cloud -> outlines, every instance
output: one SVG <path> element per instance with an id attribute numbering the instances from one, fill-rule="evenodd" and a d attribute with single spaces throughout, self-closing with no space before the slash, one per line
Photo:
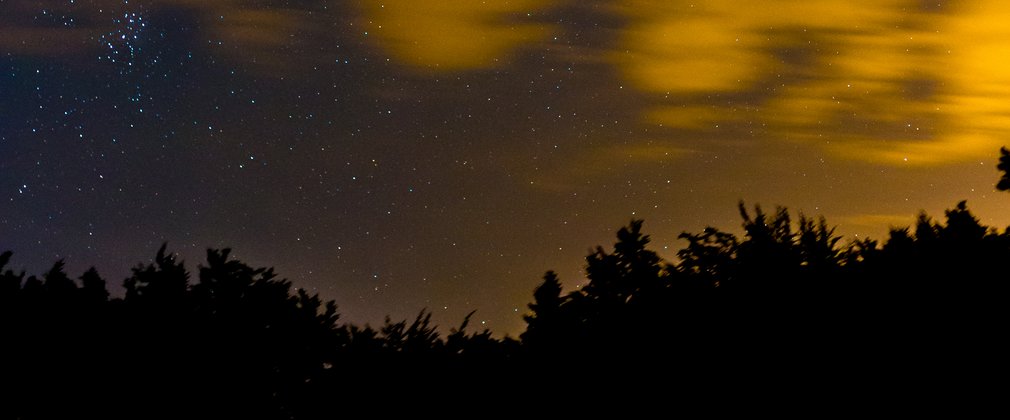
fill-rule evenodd
<path id="1" fill-rule="evenodd" d="M 101 56 L 105 47 L 101 36 L 123 28 L 116 21 L 125 13 L 134 13 L 144 18 L 146 31 L 194 29 L 200 44 L 192 47 L 208 48 L 237 62 L 252 64 L 251 69 L 265 71 L 289 68 L 296 64 L 320 59 L 316 51 L 333 43 L 335 36 L 322 34 L 327 28 L 335 25 L 328 13 L 307 13 L 311 10 L 281 7 L 281 2 L 258 2 L 253 4 L 238 0 L 199 1 L 195 0 L 171 0 L 127 2 L 108 0 L 96 0 L 89 2 L 44 1 L 40 3 L 18 2 L 0 3 L 0 52 L 57 59 L 70 59 Z M 95 62 L 77 60 L 78 64 Z"/>
<path id="2" fill-rule="evenodd" d="M 2 32 L 0 39 L 0 52 L 19 55 L 57 57 L 79 56 L 90 49 L 97 50 L 93 45 L 89 48 L 88 41 L 93 31 L 78 29 L 65 29 L 58 32 L 49 28 L 37 28 L 12 25 L 8 26 L 0 25 Z"/>
<path id="3" fill-rule="evenodd" d="M 0 3 L 0 51 L 57 58 L 85 54 L 98 55 L 101 49 L 98 37 L 114 29 L 113 18 L 125 11 L 164 16 L 183 13 L 195 22 L 187 22 L 200 31 L 200 39 L 220 54 L 263 71 L 288 70 L 303 62 L 320 60 L 320 51 L 335 50 L 340 43 L 372 42 L 401 64 L 438 71 L 453 71 L 501 67 L 520 48 L 546 38 L 553 26 L 532 21 L 532 15 L 554 5 L 555 0 L 515 0 L 507 2 L 476 2 L 461 0 L 430 2 L 408 0 L 362 1 L 342 3 L 321 0 L 308 2 L 295 6 L 279 1 L 252 2 L 237 0 L 159 0 L 128 2 L 105 0 L 72 3 L 50 0 L 28 8 L 27 2 Z M 73 18 L 73 27 L 62 25 L 61 19 Z"/>
<path id="4" fill-rule="evenodd" d="M 836 158 L 890 165 L 939 166 L 991 156 L 1010 128 L 1010 25 L 1010 4 L 994 0 L 939 5 L 913 0 L 888 0 L 859 2 L 760 0 L 743 3 L 733 0 L 688 1 L 622 0 L 593 4 L 594 12 L 619 23 L 598 30 L 617 38 L 550 52 L 562 56 L 576 54 L 583 62 L 607 63 L 628 87 L 634 88 L 641 123 L 675 129 L 677 138 L 727 138 L 725 127 L 757 127 L 751 141 L 796 142 L 821 148 Z M 173 21 L 157 22 L 178 15 L 192 21 L 194 45 L 255 72 L 266 75 L 307 71 L 342 54 L 383 52 L 410 71 L 436 72 L 502 68 L 523 48 L 548 48 L 552 34 L 571 29 L 536 17 L 561 6 L 560 0 L 516 0 L 508 2 L 373 0 L 339 3 L 321 0 L 290 6 L 279 1 L 179 0 L 67 2 L 0 2 L 0 53 L 71 60 L 102 55 L 101 36 L 115 30 L 114 17 L 125 10 L 147 13 L 153 24 L 178 29 Z M 75 60 L 97 66 L 98 60 Z M 378 47 L 363 51 L 361 45 Z"/>
<path id="5" fill-rule="evenodd" d="M 879 10 L 890 8 L 896 2 L 872 2 L 873 6 L 855 7 L 835 1 L 808 1 L 800 2 L 766 1 L 740 2 L 729 0 L 719 0 L 702 2 L 639 0 L 626 0 L 618 3 L 614 11 L 631 22 L 623 34 L 620 49 L 611 54 L 614 64 L 637 86 L 647 91 L 678 94 L 693 93 L 733 92 L 744 90 L 775 72 L 782 64 L 773 51 L 782 41 L 780 34 L 819 28 L 836 28 L 842 30 L 853 21 L 879 25 Z"/>
<path id="6" fill-rule="evenodd" d="M 0 53 L 34 56 L 59 57 L 76 57 L 91 49 L 98 50 L 99 44 L 94 41 L 96 32 L 107 30 L 111 23 L 111 15 L 108 24 L 104 26 L 91 23 L 100 20 L 101 13 L 90 8 L 78 12 L 69 3 L 50 0 L 38 2 L 0 2 Z M 70 19 L 71 14 L 75 20 Z"/>
<path id="7" fill-rule="evenodd" d="M 680 2 L 625 0 L 613 9 L 629 21 L 618 49 L 610 53 L 612 64 L 638 89 L 650 95 L 652 103 L 644 113 L 644 122 L 705 132 L 721 122 L 760 125 L 769 137 L 763 141 L 793 141 L 822 147 L 836 157 L 892 165 L 943 165 L 990 155 L 1004 140 L 1001 135 L 1010 129 L 1010 102 L 1004 100 L 1010 92 L 1010 27 L 1004 24 L 1010 16 L 1010 6 L 993 0 L 954 7 L 929 7 L 917 1 L 878 1 L 855 4 L 832 1 L 754 1 L 742 6 L 736 1 Z M 741 107 L 756 111 L 744 113 L 733 112 Z"/>
<path id="8" fill-rule="evenodd" d="M 362 13 L 363 29 L 378 45 L 403 64 L 441 71 L 452 71 L 501 67 L 520 46 L 545 38 L 551 27 L 526 21 L 528 15 L 550 6 L 552 2 L 543 0 L 526 0 L 478 2 L 467 0 L 438 1 L 434 2 L 410 0 L 363 0 L 358 2 Z"/>

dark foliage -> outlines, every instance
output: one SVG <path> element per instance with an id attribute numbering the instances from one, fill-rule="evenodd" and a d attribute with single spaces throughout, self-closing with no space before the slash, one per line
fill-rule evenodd
<path id="1" fill-rule="evenodd" d="M 999 162 L 997 169 L 1002 172 L 1002 174 L 996 186 L 997 190 L 1004 191 L 1010 190 L 1010 152 L 1004 146 L 1000 150 L 1000 155 Z"/>
<path id="2" fill-rule="evenodd" d="M 550 271 L 534 294 L 526 332 L 521 336 L 526 364 L 544 366 L 564 360 L 583 369 L 567 372 L 567 376 L 627 374 L 645 375 L 692 383 L 691 390 L 727 386 L 726 377 L 738 382 L 750 378 L 788 378 L 784 389 L 802 396 L 814 386 L 838 386 L 833 378 L 862 381 L 866 378 L 897 378 L 915 388 L 941 389 L 949 381 L 963 381 L 965 371 L 991 369 L 1007 348 L 992 332 L 1001 330 L 1005 321 L 1006 282 L 999 276 L 1010 257 L 1010 233 L 982 226 L 962 201 L 939 223 L 922 214 L 913 229 L 894 229 L 883 246 L 869 239 L 843 244 L 824 220 L 800 216 L 795 224 L 783 208 L 770 215 L 757 208 L 752 213 L 741 206 L 743 237 L 709 227 L 699 234 L 682 234 L 688 245 L 677 253 L 677 262 L 664 262 L 645 247 L 649 238 L 641 234 L 641 220 L 620 230 L 613 252 L 598 249 L 588 257 L 586 284 L 572 293 L 562 293 L 561 281 Z M 860 384 L 878 393 L 877 383 Z"/>
<path id="3" fill-rule="evenodd" d="M 253 268 L 230 257 L 230 250 L 209 250 L 194 282 L 184 264 L 162 246 L 151 263 L 138 265 L 124 282 L 125 296 L 111 299 L 104 280 L 93 267 L 74 281 L 59 260 L 41 278 L 10 270 L 11 252 L 0 254 L 0 324 L 6 356 L 0 366 L 0 383 L 7 394 L 1 415 L 13 418 L 332 418 L 346 402 L 381 401 L 374 409 L 389 414 L 391 400 L 405 396 L 429 398 L 435 394 L 474 397 L 479 384 L 522 384 L 533 400 L 551 405 L 550 395 L 563 383 L 594 395 L 603 391 L 599 377 L 645 376 L 670 392 L 684 384 L 707 393 L 710 386 L 727 393 L 728 379 L 767 378 L 794 382 L 796 392 L 821 378 L 897 377 L 930 385 L 963 379 L 959 373 L 987 370 L 1005 351 L 1001 332 L 1005 319 L 1005 261 L 1010 260 L 1010 232 L 986 227 L 960 201 L 939 223 L 922 213 L 913 227 L 892 229 L 885 243 L 864 239 L 844 244 L 825 220 L 799 215 L 797 221 L 782 207 L 772 213 L 740 204 L 742 236 L 712 228 L 679 235 L 687 244 L 668 262 L 651 250 L 640 219 L 619 230 L 612 250 L 598 247 L 587 256 L 585 285 L 567 294 L 557 274 L 549 270 L 534 292 L 520 340 L 494 338 L 490 331 L 467 332 L 472 313 L 443 337 L 425 309 L 412 320 L 387 320 L 378 328 L 341 323 L 336 304 L 297 288 L 267 268 Z M 1007 189 L 1010 153 L 1003 148 L 999 168 L 1004 174 L 997 188 Z M 417 414 L 427 408 L 412 405 L 408 410 Z"/>
<path id="4" fill-rule="evenodd" d="M 375 397 L 387 393 L 405 395 L 435 373 L 464 372 L 475 366 L 504 366 L 518 342 L 493 338 L 490 331 L 468 332 L 469 316 L 444 339 L 431 322 L 431 314 L 423 310 L 412 322 L 387 320 L 379 330 L 340 323 L 336 304 L 296 288 L 269 269 L 251 267 L 229 257 L 230 250 L 210 250 L 194 284 L 185 265 L 161 246 L 152 263 L 138 265 L 124 282 L 126 296 L 109 300 L 106 283 L 92 267 L 76 282 L 66 275 L 63 262 L 58 262 L 40 279 L 6 269 L 12 253 L 0 253 L 0 316 L 6 353 L 0 383 L 8 393 L 3 409 L 4 418 L 326 418 L 338 405 L 335 398 Z"/>

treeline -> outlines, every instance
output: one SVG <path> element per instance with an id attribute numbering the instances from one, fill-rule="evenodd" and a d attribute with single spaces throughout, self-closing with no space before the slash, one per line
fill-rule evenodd
<path id="1" fill-rule="evenodd" d="M 278 278 L 272 269 L 254 268 L 229 257 L 229 250 L 208 250 L 206 264 L 199 266 L 195 281 L 186 267 L 162 246 L 152 263 L 138 265 L 124 282 L 125 297 L 110 299 L 105 280 L 92 267 L 75 281 L 66 274 L 61 260 L 40 278 L 4 269 L 13 253 L 0 254 L 0 313 L 5 351 L 0 379 L 6 394 L 3 410 L 17 418 L 309 418 L 332 412 L 335 395 L 385 393 L 416 384 L 391 382 L 389 374 L 420 375 L 448 369 L 460 370 L 474 363 L 495 364 L 504 361 L 517 342 L 492 338 L 490 331 L 466 332 L 469 316 L 457 327 L 442 335 L 430 321 L 431 313 L 423 310 L 413 321 L 387 321 L 379 328 L 340 323 L 336 304 L 292 287 L 289 281 Z"/>
<path id="2" fill-rule="evenodd" d="M 955 342 L 982 355 L 1005 350 L 998 334 L 1005 322 L 1006 262 L 1010 260 L 1010 232 L 983 226 L 962 201 L 939 222 L 921 214 L 914 227 L 892 230 L 883 244 L 867 239 L 844 243 L 823 218 L 793 217 L 783 208 L 770 213 L 740 205 L 744 234 L 739 236 L 712 228 L 679 236 L 687 243 L 670 262 L 648 249 L 649 239 L 638 220 L 619 230 L 613 249 L 598 248 L 586 258 L 586 285 L 566 294 L 556 273 L 548 272 L 534 292 L 525 330 L 518 339 L 493 337 L 490 331 L 468 331 L 468 319 L 444 333 L 430 322 L 431 314 L 423 310 L 414 320 L 388 320 L 378 328 L 341 323 L 336 304 L 296 288 L 269 269 L 254 268 L 229 257 L 229 250 L 208 250 L 206 260 L 193 274 L 163 246 L 152 263 L 138 265 L 124 282 L 125 296 L 111 299 L 104 280 L 93 268 L 72 280 L 59 262 L 39 278 L 6 269 L 12 253 L 0 254 L 0 315 L 5 352 L 0 380 L 9 402 L 3 409 L 17 418 L 115 417 L 152 418 L 316 418 L 332 412 L 336 399 L 367 395 L 400 395 L 496 382 L 504 383 L 673 366 L 690 377 L 773 367 L 781 374 L 805 366 L 819 373 L 853 371 L 884 365 L 911 373 L 937 355 L 938 343 Z"/>
<path id="3" fill-rule="evenodd" d="M 961 201 L 940 223 L 921 213 L 913 228 L 893 229 L 883 244 L 868 238 L 844 244 L 823 218 L 813 219 L 800 215 L 798 222 L 783 208 L 769 214 L 756 207 L 752 213 L 741 203 L 744 237 L 712 228 L 679 235 L 688 244 L 677 253 L 677 262 L 666 262 L 646 247 L 650 239 L 641 232 L 642 221 L 635 221 L 618 232 L 618 240 L 611 252 L 598 247 L 586 260 L 587 285 L 565 295 L 554 272 L 548 272 L 534 294 L 527 330 L 521 336 L 524 347 L 540 353 L 596 352 L 660 355 L 676 352 L 704 358 L 741 356 L 738 350 L 723 351 L 734 346 L 797 344 L 834 346 L 869 343 L 905 346 L 929 335 L 948 337 L 1004 322 L 1004 302 L 1007 290 L 1006 265 L 1010 258 L 1010 232 L 983 226 Z M 758 348 L 746 353 L 766 355 Z M 657 337 L 677 337 L 666 341 Z"/>

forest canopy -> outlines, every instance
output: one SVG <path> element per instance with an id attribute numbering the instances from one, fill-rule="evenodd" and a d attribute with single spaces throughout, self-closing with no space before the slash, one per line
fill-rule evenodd
<path id="1" fill-rule="evenodd" d="M 844 241 L 825 219 L 739 204 L 743 235 L 712 228 L 679 235 L 684 242 L 675 261 L 666 261 L 652 250 L 641 219 L 619 229 L 612 248 L 596 247 L 585 259 L 585 287 L 566 293 L 556 272 L 547 272 L 533 294 L 521 336 L 497 338 L 488 330 L 470 331 L 468 316 L 447 332 L 432 324 L 430 311 L 422 310 L 413 320 L 387 320 L 378 327 L 341 322 L 337 304 L 294 287 L 270 268 L 254 268 L 231 257 L 230 249 L 208 249 L 205 260 L 192 271 L 163 245 L 150 263 L 138 264 L 123 282 L 124 296 L 110 296 L 105 279 L 93 268 L 72 279 L 60 260 L 39 277 L 10 269 L 12 252 L 0 254 L 0 310 L 4 339 L 13 355 L 4 359 L 2 381 L 12 403 L 3 409 L 18 418 L 47 418 L 86 414 L 120 417 L 152 414 L 183 417 L 314 418 L 329 409 L 331 396 L 366 394 L 370 383 L 380 383 L 385 392 L 417 393 L 415 378 L 436 376 L 462 385 L 543 373 L 563 359 L 584 373 L 621 366 L 661 366 L 680 360 L 680 375 L 751 366 L 814 366 L 842 370 L 887 362 L 897 369 L 932 356 L 930 343 L 952 339 L 979 355 L 998 350 L 989 331 L 1002 324 L 1007 283 L 1000 275 L 1010 257 L 1010 232 L 981 224 L 963 200 L 937 220 L 923 213 L 912 226 L 892 229 L 883 241 L 864 239 Z M 1009 188 L 1010 151 L 1002 149 L 999 169 L 1005 172 L 998 188 Z M 899 361 L 886 354 L 905 354 Z M 878 352 L 862 351 L 872 345 Z"/>

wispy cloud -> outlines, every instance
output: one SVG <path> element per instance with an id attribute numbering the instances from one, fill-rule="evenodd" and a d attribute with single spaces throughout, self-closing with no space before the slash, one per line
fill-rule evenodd
<path id="1" fill-rule="evenodd" d="M 194 38 L 200 41 L 197 48 L 214 48 L 214 52 L 241 63 L 250 64 L 252 69 L 274 70 L 281 66 L 289 66 L 308 60 L 317 61 L 319 47 L 332 45 L 335 37 L 322 34 L 338 23 L 330 13 L 313 13 L 319 4 L 305 3 L 302 8 L 290 8 L 278 1 L 251 3 L 237 0 L 204 1 L 188 0 L 158 0 L 127 2 L 108 0 L 96 0 L 89 2 L 44 1 L 40 2 L 0 2 L 0 52 L 58 59 L 86 56 L 99 57 L 104 50 L 103 35 L 116 31 L 127 14 L 145 18 L 145 28 L 151 32 L 168 27 L 176 31 L 183 29 L 195 31 Z"/>
<path id="2" fill-rule="evenodd" d="M 745 123 L 760 126 L 770 135 L 762 141 L 795 141 L 820 146 L 840 158 L 894 165 L 940 165 L 987 156 L 1004 140 L 1001 136 L 1010 126 L 1010 104 L 1004 99 L 1010 91 L 1010 61 L 1006 61 L 1010 28 L 1005 25 L 1010 6 L 990 0 L 954 7 L 931 7 L 916 1 L 885 1 L 863 2 L 810 1 L 804 2 L 762 1 L 742 5 L 735 1 L 671 2 L 626 0 L 614 9 L 629 20 L 620 48 L 610 54 L 613 63 L 635 87 L 651 95 L 653 103 L 645 112 L 645 121 L 705 132 L 720 123 Z"/>
<path id="3" fill-rule="evenodd" d="M 642 94 L 635 111 L 642 124 L 676 129 L 669 141 L 726 136 L 720 125 L 758 127 L 750 141 L 796 142 L 821 148 L 836 158 L 890 165 L 938 166 L 990 156 L 1010 129 L 1010 43 L 1010 4 L 993 0 L 939 6 L 911 0 L 843 2 L 828 0 L 792 1 L 768 0 L 741 3 L 733 0 L 687 1 L 623 0 L 609 3 L 601 12 L 622 23 L 606 29 L 614 42 L 578 46 L 557 54 L 575 54 L 584 62 L 607 63 L 628 87 Z M 299 2 L 222 0 L 157 0 L 130 2 L 107 0 L 73 3 L 54 1 L 0 3 L 1 53 L 58 58 L 102 55 L 101 36 L 115 30 L 114 18 L 127 10 L 165 18 L 183 13 L 193 21 L 195 47 L 267 75 L 282 70 L 287 74 L 341 56 L 340 44 L 368 45 L 409 71 L 440 73 L 505 67 L 524 48 L 550 51 L 551 34 L 564 32 L 564 23 L 542 22 L 543 13 L 563 5 L 560 0 L 516 0 L 508 2 L 367 0 L 338 4 L 326 1 Z M 607 145 L 595 153 L 625 153 Z M 646 139 L 629 139 L 634 144 L 646 143 Z"/>
<path id="4" fill-rule="evenodd" d="M 409 0 L 360 0 L 362 30 L 375 40 L 376 44 L 405 64 L 437 71 L 453 71 L 500 67 L 506 63 L 509 57 L 517 48 L 542 39 L 550 32 L 550 26 L 532 23 L 527 16 L 557 3 L 550 0 L 527 0 L 479 2 L 467 0 L 440 1 L 432 2 Z"/>

